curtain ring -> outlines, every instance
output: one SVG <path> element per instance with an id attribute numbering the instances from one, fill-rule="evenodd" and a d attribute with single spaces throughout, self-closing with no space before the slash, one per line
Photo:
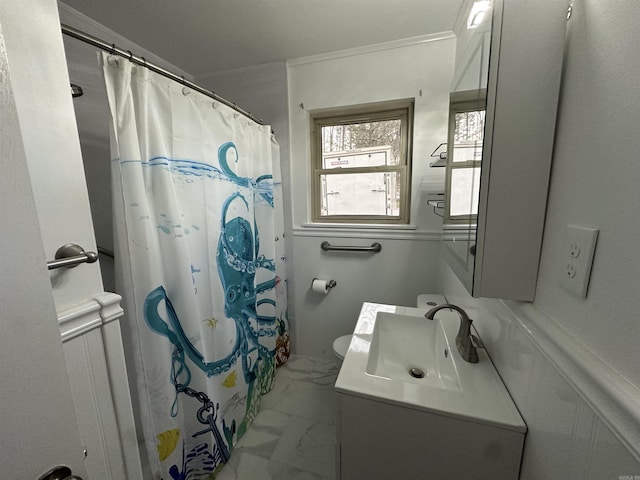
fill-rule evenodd
<path id="1" fill-rule="evenodd" d="M 129 50 L 127 50 L 127 52 L 129 55 L 129 61 L 132 61 L 133 57 L 133 55 L 131 51 Z"/>
<path id="2" fill-rule="evenodd" d="M 115 47 L 115 43 L 112 43 L 111 46 L 111 52 L 110 50 L 111 55 L 112 55 L 116 54 Z"/>
<path id="3" fill-rule="evenodd" d="M 139 57 L 142 59 L 143 65 L 144 67 L 148 66 L 146 65 L 146 61 L 145 57 L 141 56 L 143 57 Z"/>

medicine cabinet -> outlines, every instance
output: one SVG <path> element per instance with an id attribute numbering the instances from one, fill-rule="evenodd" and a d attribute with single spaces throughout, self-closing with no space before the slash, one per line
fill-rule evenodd
<path id="1" fill-rule="evenodd" d="M 486 113 L 466 121 L 485 121 L 483 139 L 464 138 L 453 130 L 461 123 L 450 119 L 447 166 L 447 210 L 443 231 L 443 255 L 448 265 L 474 297 L 487 297 L 530 301 L 534 299 L 543 233 L 562 67 L 568 4 L 558 0 L 537 0 L 533 2 L 520 2 L 513 0 L 494 0 L 490 2 L 465 1 L 470 21 L 456 23 L 457 44 L 456 67 L 452 89 L 450 115 L 467 111 L 481 111 L 486 104 Z M 468 28 L 473 20 L 472 10 L 479 2 L 493 7 L 491 19 L 484 27 Z M 454 210 L 465 203 L 468 209 L 466 219 L 463 211 Z M 455 160 L 461 160 L 470 168 L 460 169 Z M 460 198 L 460 191 L 467 191 L 467 198 Z M 462 184 L 455 178 L 465 178 Z"/>

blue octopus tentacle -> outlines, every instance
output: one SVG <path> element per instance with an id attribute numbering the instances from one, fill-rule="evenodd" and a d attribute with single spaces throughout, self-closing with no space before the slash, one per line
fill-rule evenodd
<path id="1" fill-rule="evenodd" d="M 275 278 L 272 279 L 264 282 L 257 285 L 255 289 L 257 294 L 262 293 L 268 290 L 274 289 L 276 285 L 276 281 Z"/>
<path id="2" fill-rule="evenodd" d="M 236 163 L 237 161 L 237 148 L 233 142 L 227 142 L 219 147 L 218 152 L 218 159 L 222 170 L 228 177 L 232 182 L 239 186 L 243 186 L 247 187 L 250 186 L 250 179 L 243 177 L 239 177 L 230 167 L 227 161 L 227 152 L 232 148 L 236 153 Z"/>
<path id="3" fill-rule="evenodd" d="M 144 305 L 144 316 L 146 321 L 150 328 L 161 335 L 166 336 L 175 347 L 182 349 L 198 368 L 205 372 L 207 376 L 211 376 L 227 370 L 236 362 L 236 352 L 240 346 L 241 339 L 240 332 L 236 324 L 237 334 L 236 343 L 231 353 L 223 359 L 212 362 L 205 362 L 203 356 L 191 342 L 187 337 L 180 323 L 174 308 L 163 287 L 159 286 L 150 293 L 145 300 Z M 165 299 L 167 314 L 173 330 L 163 321 L 157 310 L 159 303 Z"/>
<path id="4" fill-rule="evenodd" d="M 256 319 L 259 324 L 263 325 L 268 324 L 272 324 L 277 318 L 273 315 L 257 315 Z M 271 305 L 275 307 L 277 303 L 272 299 L 263 299 L 257 302 L 258 307 L 265 304 Z"/>
<path id="5" fill-rule="evenodd" d="M 247 201 L 241 193 L 235 192 L 226 199 L 221 209 L 222 214 L 221 215 L 221 231 L 224 232 L 226 224 L 226 215 L 230 205 L 235 198 L 240 198 L 247 208 L 248 210 L 249 206 Z"/>

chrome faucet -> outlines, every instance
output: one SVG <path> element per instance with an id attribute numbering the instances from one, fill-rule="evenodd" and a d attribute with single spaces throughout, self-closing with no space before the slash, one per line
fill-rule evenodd
<path id="1" fill-rule="evenodd" d="M 425 315 L 426 319 L 434 320 L 434 316 L 440 309 L 451 309 L 456 311 L 460 317 L 460 325 L 458 333 L 456 337 L 456 347 L 464 360 L 471 363 L 478 363 L 479 359 L 473 336 L 471 333 L 471 327 L 472 321 L 463 309 L 455 305 L 449 304 L 444 304 L 431 308 Z"/>

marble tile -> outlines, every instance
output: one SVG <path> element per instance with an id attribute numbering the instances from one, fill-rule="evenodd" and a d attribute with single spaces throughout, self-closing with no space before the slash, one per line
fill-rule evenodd
<path id="1" fill-rule="evenodd" d="M 250 427 L 233 450 L 240 449 L 243 451 L 252 453 L 266 458 L 270 457 L 280 439 L 280 435 L 257 428 L 252 428 Z"/>
<path id="2" fill-rule="evenodd" d="M 315 421 L 301 417 L 292 416 L 292 420 L 283 434 L 271 458 L 275 461 L 329 478 L 333 478 L 335 474 L 335 425 Z"/>
<path id="3" fill-rule="evenodd" d="M 235 463 L 231 462 L 216 476 L 216 480 L 332 480 L 308 471 L 299 469 L 279 462 L 271 461 L 267 459 L 244 452 L 237 455 L 238 459 Z"/>
<path id="4" fill-rule="evenodd" d="M 217 476 L 217 480 L 331 480 L 335 478 L 335 400 L 333 388 L 338 372 L 337 364 L 330 360 L 295 356 L 277 371 L 274 389 L 262 398 L 260 410 L 245 434 L 235 447 L 229 462 Z"/>
<path id="5" fill-rule="evenodd" d="M 273 409 L 273 406 L 277 405 L 284 397 L 284 392 L 293 379 L 289 376 L 285 365 L 277 370 L 275 381 L 271 391 L 262 397 L 260 406 L 260 410 L 267 409 Z"/>
<path id="6" fill-rule="evenodd" d="M 290 415 L 271 409 L 261 408 L 256 416 L 252 425 L 253 428 L 267 430 L 276 433 L 281 434 L 290 420 Z"/>
<path id="7" fill-rule="evenodd" d="M 286 414 L 294 415 L 330 423 L 335 423 L 335 397 L 334 386 L 337 376 L 338 368 L 335 362 L 331 360 L 302 357 L 293 357 L 282 367 L 278 370 L 274 387 L 262 400 L 261 408 L 276 410 Z"/>
<path id="8" fill-rule="evenodd" d="M 336 395 L 332 387 L 320 387 L 314 383 L 301 380 L 292 380 L 283 391 L 282 396 L 277 403 L 272 406 L 272 409 L 288 414 L 328 423 L 335 423 L 336 409 Z"/>
<path id="9" fill-rule="evenodd" d="M 293 355 L 284 367 L 283 369 L 283 375 L 292 377 L 293 378 L 305 378 L 310 375 L 312 376 L 335 373 L 337 375 L 338 371 L 338 367 L 335 361 L 330 359 L 297 356 Z"/>

